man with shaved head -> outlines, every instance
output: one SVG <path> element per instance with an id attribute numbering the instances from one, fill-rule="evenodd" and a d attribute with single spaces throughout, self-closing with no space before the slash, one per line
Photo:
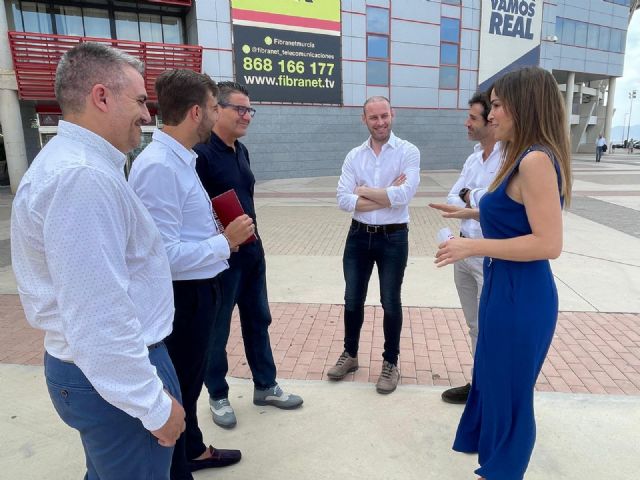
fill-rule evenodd
<path id="1" fill-rule="evenodd" d="M 382 368 L 376 387 L 377 393 L 388 394 L 396 389 L 400 376 L 398 361 L 402 320 L 401 287 L 408 256 L 408 240 L 409 204 L 416 192 L 420 178 L 420 153 L 414 145 L 395 136 L 392 131 L 394 112 L 387 97 L 375 96 L 367 99 L 363 107 L 362 120 L 370 132 L 369 138 L 361 145 L 350 151 L 344 162 L 337 190 L 338 205 L 342 210 L 352 213 L 353 217 L 347 238 L 343 258 L 343 269 L 346 286 L 345 291 L 344 325 L 345 329 L 344 351 L 327 375 L 330 379 L 339 380 L 358 369 L 357 357 L 360 333 L 364 319 L 364 306 L 373 265 L 377 266 L 380 288 L 380 299 L 384 313 L 383 326 L 385 339 Z"/>

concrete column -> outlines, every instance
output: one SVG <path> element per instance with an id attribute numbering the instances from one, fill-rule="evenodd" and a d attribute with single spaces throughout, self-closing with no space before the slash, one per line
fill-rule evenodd
<path id="1" fill-rule="evenodd" d="M 0 5 L 0 38 L 4 40 L 0 42 L 0 123 L 2 130 L 7 162 L 11 191 L 15 193 L 22 178 L 28 167 L 22 122 L 15 75 L 8 40 L 8 24 L 4 5 Z"/>
<path id="2" fill-rule="evenodd" d="M 567 78 L 565 96 L 565 111 L 567 116 L 567 120 L 568 130 L 571 134 L 571 124 L 572 108 L 574 92 L 575 84 L 575 72 L 569 72 Z"/>
<path id="3" fill-rule="evenodd" d="M 604 134 L 604 138 L 606 139 L 607 145 L 611 145 L 611 133 L 612 121 L 614 113 L 614 104 L 616 84 L 616 77 L 610 77 L 609 80 L 608 92 L 607 101 L 605 121 Z"/>

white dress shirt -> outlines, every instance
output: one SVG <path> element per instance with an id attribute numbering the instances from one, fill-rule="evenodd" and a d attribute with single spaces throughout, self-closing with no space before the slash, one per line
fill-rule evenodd
<path id="1" fill-rule="evenodd" d="M 389 140 L 382 148 L 379 155 L 376 155 L 370 145 L 371 138 L 359 146 L 351 150 L 346 157 L 343 166 L 337 189 L 337 197 L 339 208 L 348 212 L 353 212 L 353 218 L 359 222 L 371 225 L 399 224 L 409 222 L 409 203 L 415 194 L 420 181 L 420 152 L 414 145 L 407 141 L 400 139 L 392 133 Z M 355 210 L 358 197 L 354 192 L 357 187 L 364 186 L 375 188 L 385 188 L 390 202 L 390 207 L 367 212 Z M 401 186 L 391 186 L 393 181 L 404 172 L 406 180 Z"/>
<path id="2" fill-rule="evenodd" d="M 496 142 L 495 146 L 486 160 L 483 160 L 483 147 L 479 144 L 474 145 L 474 152 L 469 156 L 465 162 L 462 170 L 458 179 L 449 192 L 447 199 L 448 204 L 464 207 L 466 205 L 459 195 L 460 190 L 464 188 L 470 188 L 469 196 L 471 208 L 477 208 L 481 198 L 486 193 L 489 186 L 495 177 L 500 165 L 502 157 L 501 146 L 501 142 Z M 482 238 L 482 233 L 479 221 L 471 219 L 461 220 L 461 233 L 468 238 Z"/>
<path id="3" fill-rule="evenodd" d="M 162 235 L 169 259 L 173 280 L 188 280 L 213 278 L 228 267 L 227 260 L 231 254 L 227 239 L 221 234 L 214 219 L 211 201 L 198 176 L 195 169 L 197 155 L 194 151 L 186 148 L 173 138 L 160 130 L 153 132 L 153 140 L 134 161 L 129 177 L 129 183 L 149 211 Z"/>
<path id="4" fill-rule="evenodd" d="M 125 156 L 101 137 L 75 124 L 61 121 L 56 136 L 42 149 L 22 179 L 13 203 L 11 227 L 13 268 L 26 317 L 31 325 L 45 331 L 45 347 L 50 356 L 75 363 L 102 397 L 114 406 L 139 419 L 148 430 L 155 430 L 166 424 L 171 408 L 171 400 L 163 391 L 163 385 L 148 357 L 147 346 L 162 340 L 171 332 L 174 309 L 169 264 L 159 232 L 147 211 L 126 182 L 124 175 Z"/>
<path id="5" fill-rule="evenodd" d="M 606 139 L 603 137 L 599 137 L 596 141 L 596 145 L 597 147 L 601 147 L 605 145 L 606 143 Z"/>

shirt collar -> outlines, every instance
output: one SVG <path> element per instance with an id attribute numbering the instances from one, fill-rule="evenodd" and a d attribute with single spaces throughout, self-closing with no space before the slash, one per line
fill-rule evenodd
<path id="1" fill-rule="evenodd" d="M 474 153 L 481 153 L 483 152 L 483 148 L 481 144 L 479 143 L 478 143 L 474 145 Z M 497 151 L 501 150 L 501 143 L 500 141 L 496 141 L 496 142 L 490 156 Z"/>
<path id="2" fill-rule="evenodd" d="M 188 165 L 194 166 L 196 161 L 197 155 L 192 149 L 187 149 L 173 137 L 163 132 L 162 130 L 156 129 L 153 134 L 153 140 L 159 142 L 168 147 L 181 159 Z"/>
<path id="3" fill-rule="evenodd" d="M 382 147 L 384 150 L 385 145 L 389 145 L 389 147 L 396 149 L 398 145 L 398 139 L 392 131 L 390 135 L 389 139 Z M 364 146 L 370 149 L 371 149 L 371 136 L 370 135 L 363 145 Z"/>
<path id="4" fill-rule="evenodd" d="M 213 131 L 210 138 L 209 144 L 215 148 L 216 150 L 225 152 L 226 151 L 234 151 L 234 149 L 228 145 Z M 239 141 L 236 139 L 234 142 L 235 151 L 238 149 Z"/>
<path id="5" fill-rule="evenodd" d="M 60 119 L 57 130 L 57 135 L 63 137 L 67 138 L 85 145 L 102 157 L 108 160 L 117 168 L 121 170 L 125 167 L 126 155 L 120 151 L 104 138 L 97 134 L 77 124 Z"/>

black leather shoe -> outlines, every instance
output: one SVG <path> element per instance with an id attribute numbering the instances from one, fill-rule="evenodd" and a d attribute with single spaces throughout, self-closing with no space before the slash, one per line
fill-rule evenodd
<path id="1" fill-rule="evenodd" d="M 209 446 L 209 450 L 211 453 L 211 457 L 209 458 L 198 460 L 192 460 L 188 462 L 190 471 L 192 472 L 209 468 L 217 468 L 229 466 L 239 462 L 241 459 L 241 452 L 238 450 L 215 449 L 213 446 Z"/>
<path id="2" fill-rule="evenodd" d="M 464 386 L 460 387 L 455 387 L 447 390 L 443 392 L 441 396 L 443 401 L 454 404 L 465 404 L 467 400 L 471 387 L 469 383 Z"/>

